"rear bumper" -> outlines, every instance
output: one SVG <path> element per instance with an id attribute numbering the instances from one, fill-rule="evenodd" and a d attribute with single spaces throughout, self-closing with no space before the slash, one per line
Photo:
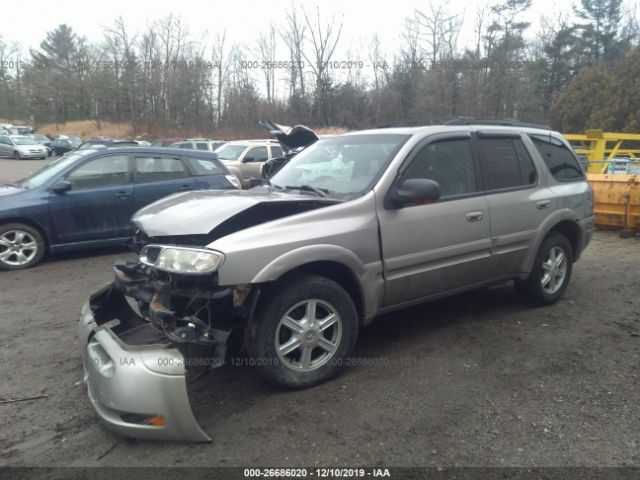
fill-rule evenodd
<path id="1" fill-rule="evenodd" d="M 212 439 L 200 428 L 192 412 L 188 396 L 184 357 L 178 350 L 167 345 L 147 345 L 135 346 L 124 343 L 114 330 L 122 326 L 121 320 L 116 318 L 97 322 L 93 309 L 109 310 L 109 302 L 116 303 L 125 301 L 123 296 L 110 284 L 93 296 L 83 307 L 79 325 L 79 340 L 89 398 L 97 414 L 110 429 L 121 435 L 148 439 L 181 440 L 204 442 Z"/>

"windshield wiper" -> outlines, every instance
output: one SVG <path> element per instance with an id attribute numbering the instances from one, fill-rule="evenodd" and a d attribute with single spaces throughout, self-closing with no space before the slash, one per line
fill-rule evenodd
<path id="1" fill-rule="evenodd" d="M 322 197 L 325 197 L 331 192 L 327 189 L 323 188 L 319 188 L 308 185 L 304 184 L 306 185 L 294 186 L 288 185 L 284 187 L 287 189 L 293 190 L 308 191 L 313 192 Z"/>
<path id="2" fill-rule="evenodd" d="M 285 188 L 279 185 L 273 184 L 267 179 L 263 179 L 261 185 L 266 185 L 275 189 L 279 190 L 283 190 Z"/>

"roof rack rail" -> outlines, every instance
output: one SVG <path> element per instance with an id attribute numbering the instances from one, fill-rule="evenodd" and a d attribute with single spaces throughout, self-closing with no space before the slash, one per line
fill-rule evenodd
<path id="1" fill-rule="evenodd" d="M 472 117 L 458 117 L 460 118 L 453 119 L 446 122 L 445 125 L 482 125 L 505 126 L 533 128 L 548 130 L 552 128 L 548 125 L 523 122 L 516 119 L 476 119 Z"/>

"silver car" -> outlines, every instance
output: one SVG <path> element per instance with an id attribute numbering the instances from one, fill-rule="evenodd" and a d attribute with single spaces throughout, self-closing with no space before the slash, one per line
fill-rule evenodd
<path id="1" fill-rule="evenodd" d="M 10 157 L 17 160 L 34 158 L 45 159 L 48 154 L 46 147 L 38 142 L 30 136 L 12 135 L 0 135 L 0 156 Z"/>
<path id="2" fill-rule="evenodd" d="M 232 346 L 239 338 L 249 361 L 260 369 L 268 381 L 286 388 L 306 388 L 335 376 L 355 346 L 359 330 L 381 314 L 467 290 L 512 280 L 525 301 L 544 306 L 559 301 L 568 285 L 573 267 L 590 240 L 593 229 L 593 195 L 575 155 L 561 134 L 540 128 L 481 124 L 368 130 L 319 140 L 297 155 L 263 186 L 247 191 L 205 191 L 176 194 L 143 208 L 136 214 L 138 261 L 115 264 L 115 281 L 93 295 L 82 311 L 79 335 L 89 394 L 98 415 L 113 429 L 128 436 L 205 441 L 209 439 L 192 415 L 187 394 L 187 372 L 220 366 L 233 355 Z"/>

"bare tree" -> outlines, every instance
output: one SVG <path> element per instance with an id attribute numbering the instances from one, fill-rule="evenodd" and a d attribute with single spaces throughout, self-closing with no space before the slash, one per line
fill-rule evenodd
<path id="1" fill-rule="evenodd" d="M 232 49 L 228 48 L 226 37 L 226 30 L 217 35 L 213 45 L 211 54 L 213 67 L 212 71 L 214 78 L 212 85 L 215 85 L 216 93 L 216 108 L 215 123 L 217 128 L 220 128 L 222 119 L 222 111 L 224 86 L 229 77 L 232 63 Z"/>
<path id="2" fill-rule="evenodd" d="M 427 46 L 428 55 L 432 66 L 443 58 L 451 58 L 455 52 L 457 40 L 462 24 L 462 18 L 457 15 L 450 14 L 443 3 L 435 3 L 431 0 L 426 11 L 417 9 L 414 11 L 415 19 L 415 26 L 419 28 L 420 37 L 423 37 Z"/>
<path id="3" fill-rule="evenodd" d="M 261 67 L 264 77 L 267 96 L 267 101 L 270 105 L 275 99 L 275 68 L 274 64 L 276 60 L 276 34 L 274 25 L 270 24 L 268 31 L 266 33 L 262 32 L 259 34 L 256 47 L 257 53 L 261 63 Z"/>
<path id="4" fill-rule="evenodd" d="M 305 20 L 311 41 L 311 54 L 307 55 L 303 50 L 304 57 L 309 64 L 314 76 L 315 84 L 314 107 L 316 115 L 323 124 L 327 121 L 325 100 L 331 84 L 331 67 L 330 62 L 334 54 L 342 32 L 343 21 L 341 20 L 338 25 L 334 16 L 324 24 L 318 6 L 316 10 L 315 18 L 310 18 L 306 11 L 303 10 Z"/>
<path id="5" fill-rule="evenodd" d="M 383 85 L 388 76 L 388 66 L 384 55 L 381 49 L 380 39 L 377 32 L 373 34 L 371 42 L 371 48 L 369 51 L 369 60 L 371 63 L 373 71 L 374 88 L 377 92 Z"/>
<path id="6" fill-rule="evenodd" d="M 305 89 L 303 47 L 307 26 L 301 23 L 295 5 L 291 11 L 287 13 L 286 20 L 286 24 L 281 35 L 289 50 L 289 57 L 291 62 L 289 74 L 289 91 L 290 97 L 296 93 L 298 83 L 300 86 L 300 96 L 305 97 Z"/>

